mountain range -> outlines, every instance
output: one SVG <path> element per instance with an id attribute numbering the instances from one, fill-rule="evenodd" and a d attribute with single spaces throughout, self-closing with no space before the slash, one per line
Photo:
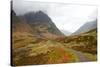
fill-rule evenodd
<path id="1" fill-rule="evenodd" d="M 66 34 L 66 36 L 77 35 L 88 31 L 93 29 L 97 28 L 97 19 L 93 21 L 88 22 L 86 23 L 78 29 L 78 30 L 71 34 L 72 33 L 65 30 L 61 30 L 61 32 L 52 21 L 48 15 L 41 11 L 35 12 L 30 12 L 20 16 L 17 16 L 15 12 L 12 10 L 12 16 L 13 14 L 12 21 L 13 23 L 12 24 L 13 30 L 19 32 L 17 31 L 31 33 L 38 37 L 46 38 L 50 38 L 53 39 L 51 38 L 64 37 Z"/>

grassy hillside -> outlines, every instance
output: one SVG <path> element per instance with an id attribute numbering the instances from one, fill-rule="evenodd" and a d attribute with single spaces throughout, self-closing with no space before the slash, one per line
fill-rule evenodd
<path id="1" fill-rule="evenodd" d="M 95 54 L 97 54 L 97 33 L 96 29 L 94 29 L 90 31 L 79 35 L 69 37 L 64 39 L 63 41 L 66 45 L 64 46 L 66 46 L 73 49 L 84 52 Z"/>
<path id="2" fill-rule="evenodd" d="M 79 62 L 92 61 L 96 61 L 97 59 L 96 57 L 97 53 L 96 48 L 97 50 L 96 40 L 97 36 L 96 38 L 96 29 L 94 30 L 92 30 L 86 33 L 81 34 L 76 36 L 72 36 L 60 39 L 52 40 L 48 39 L 44 39 L 38 38 L 30 34 L 27 34 L 27 36 L 24 32 L 24 34 L 19 34 L 21 35 L 16 34 L 12 37 L 14 38 L 13 40 L 13 65 L 25 65 L 42 64 L 49 64 L 66 63 Z"/>

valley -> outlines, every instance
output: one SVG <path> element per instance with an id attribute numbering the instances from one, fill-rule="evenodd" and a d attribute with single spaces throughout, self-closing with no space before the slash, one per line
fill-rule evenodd
<path id="1" fill-rule="evenodd" d="M 49 15 L 47 15 L 41 11 L 35 13 L 31 13 L 21 16 L 17 16 L 15 12 L 12 9 L 12 17 L 13 15 L 12 22 L 12 55 L 12 62 L 13 66 L 31 65 L 48 64 L 55 64 L 64 63 L 81 62 L 96 61 L 97 59 L 97 28 L 94 28 L 86 32 L 78 34 L 79 35 L 74 35 L 68 36 L 64 35 L 56 26 L 48 16 Z"/>

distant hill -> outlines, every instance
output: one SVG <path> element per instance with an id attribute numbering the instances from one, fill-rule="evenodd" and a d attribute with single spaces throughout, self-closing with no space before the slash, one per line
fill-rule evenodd
<path id="1" fill-rule="evenodd" d="M 93 29 L 97 28 L 97 18 L 96 20 L 89 22 L 86 23 L 77 30 L 76 32 L 72 33 L 72 35 L 75 35 L 86 32 Z"/>

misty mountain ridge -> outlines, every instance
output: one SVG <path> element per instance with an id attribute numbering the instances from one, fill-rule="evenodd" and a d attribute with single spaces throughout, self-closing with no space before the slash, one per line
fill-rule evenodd
<path id="1" fill-rule="evenodd" d="M 97 28 L 97 19 L 93 21 L 91 21 L 86 23 L 78 29 L 78 30 L 71 34 L 72 35 L 76 35 L 87 32 L 93 29 Z"/>

